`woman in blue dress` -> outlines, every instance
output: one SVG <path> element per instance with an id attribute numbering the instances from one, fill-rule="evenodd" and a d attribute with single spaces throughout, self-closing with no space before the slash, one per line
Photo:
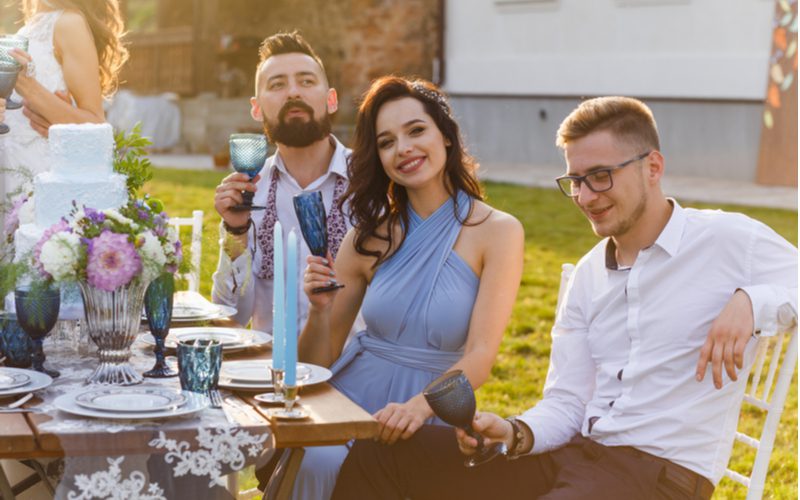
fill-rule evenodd
<path id="1" fill-rule="evenodd" d="M 476 162 L 467 154 L 446 97 L 432 83 L 387 76 L 374 81 L 359 108 L 349 172 L 350 185 L 345 197 L 349 199 L 353 226 L 341 246 L 333 269 L 324 258 L 310 256 L 303 286 L 310 299 L 309 318 L 299 340 L 300 360 L 332 368 L 334 375 L 330 383 L 378 419 L 381 442 L 390 443 L 411 437 L 424 422 L 437 420 L 421 393 L 426 385 L 445 371 L 461 368 L 476 389 L 488 378 L 516 297 L 522 272 L 524 236 L 520 221 L 483 203 L 481 189 L 475 176 Z M 294 489 L 294 498 L 327 498 L 331 495 L 336 476 L 347 451 L 346 447 L 308 448 Z M 367 327 L 344 345 L 359 308 Z M 314 294 L 310 291 L 335 279 L 347 286 L 334 292 Z"/>

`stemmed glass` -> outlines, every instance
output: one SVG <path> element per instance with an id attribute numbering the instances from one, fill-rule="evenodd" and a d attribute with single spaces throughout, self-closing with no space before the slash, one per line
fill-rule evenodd
<path id="1" fill-rule="evenodd" d="M 461 370 L 454 370 L 444 374 L 433 381 L 424 389 L 423 394 L 426 400 L 436 415 L 447 423 L 462 429 L 470 436 L 477 440 L 478 444 L 476 453 L 465 460 L 465 466 L 472 467 L 485 463 L 502 453 L 502 446 L 499 442 L 488 448 L 484 446 L 483 437 L 472 429 L 472 423 L 476 409 L 476 403 L 474 391 L 469 381 Z"/>
<path id="2" fill-rule="evenodd" d="M 232 134 L 229 139 L 229 144 L 231 160 L 234 169 L 238 172 L 247 174 L 251 182 L 262 169 L 266 160 L 268 151 L 268 146 L 266 138 L 263 134 Z M 261 210 L 265 208 L 264 206 L 254 206 L 252 201 L 255 193 L 248 191 L 242 191 L 243 203 L 232 207 L 236 211 L 242 211 Z"/>
<path id="3" fill-rule="evenodd" d="M 293 204 L 300 226 L 302 234 L 312 254 L 321 257 L 326 257 L 328 252 L 328 239 L 325 208 L 323 202 L 321 191 L 313 191 L 294 195 Z M 312 294 L 321 293 L 345 287 L 332 279 L 331 284 L 313 289 Z"/>
<path id="4" fill-rule="evenodd" d="M 164 352 L 164 342 L 169 333 L 171 319 L 173 310 L 174 278 L 173 273 L 164 273 L 150 283 L 146 291 L 144 299 L 145 311 L 150 331 L 154 338 L 156 343 L 154 351 L 156 358 L 155 364 L 151 370 L 142 374 L 146 377 L 161 378 L 172 377 L 178 375 L 165 361 Z"/>
<path id="5" fill-rule="evenodd" d="M 53 328 L 57 321 L 60 307 L 60 289 L 35 285 L 37 286 L 20 287 L 15 290 L 15 306 L 18 322 L 23 329 L 34 341 L 33 368 L 52 377 L 58 377 L 60 372 L 43 367 L 45 356 L 43 349 L 43 340 Z"/>
<path id="6" fill-rule="evenodd" d="M 10 49 L 18 48 L 24 51 L 28 51 L 29 42 L 26 37 L 19 35 L 0 35 L 0 72 L 8 70 L 12 72 L 15 68 L 17 73 L 23 68 L 10 54 Z M 6 109 L 14 110 L 22 108 L 22 103 L 6 97 Z M 14 82 L 16 82 L 16 76 L 14 76 Z M 11 92 L 8 93 L 10 97 Z"/>

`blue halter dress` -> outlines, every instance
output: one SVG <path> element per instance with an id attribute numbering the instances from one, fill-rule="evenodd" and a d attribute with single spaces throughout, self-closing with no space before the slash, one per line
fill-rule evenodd
<path id="1" fill-rule="evenodd" d="M 331 368 L 334 375 L 330 382 L 369 413 L 373 413 L 393 402 L 402 403 L 422 392 L 425 386 L 462 358 L 470 320 L 479 285 L 479 279 L 470 267 L 453 249 L 464 220 L 468 214 L 472 201 L 466 193 L 459 192 L 456 205 L 451 197 L 429 217 L 424 220 L 409 207 L 409 222 L 405 239 L 399 249 L 378 268 L 366 292 L 361 309 L 367 328 L 354 337 Z M 325 499 L 331 495 L 340 466 L 347 454 L 347 447 L 308 447 L 296 479 L 293 494 L 293 499 Z M 445 424 L 441 420 L 434 418 L 429 423 Z M 459 216 L 455 217 L 454 204 Z"/>

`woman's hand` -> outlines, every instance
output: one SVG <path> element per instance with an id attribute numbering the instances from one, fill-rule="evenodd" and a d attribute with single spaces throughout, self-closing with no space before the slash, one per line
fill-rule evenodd
<path id="1" fill-rule="evenodd" d="M 304 291 L 308 297 L 311 306 L 320 310 L 326 310 L 330 307 L 336 294 L 337 290 L 318 293 L 313 293 L 314 289 L 330 285 L 335 278 L 335 272 L 332 266 L 333 259 L 329 251 L 326 258 L 310 255 L 307 260 L 307 266 L 304 272 L 304 280 L 303 287 Z"/>
<path id="2" fill-rule="evenodd" d="M 393 444 L 399 439 L 409 439 L 424 423 L 427 419 L 433 416 L 433 412 L 425 400 L 423 395 L 419 394 L 404 403 L 390 403 L 373 415 L 380 425 L 380 432 L 377 439 L 386 444 Z"/>

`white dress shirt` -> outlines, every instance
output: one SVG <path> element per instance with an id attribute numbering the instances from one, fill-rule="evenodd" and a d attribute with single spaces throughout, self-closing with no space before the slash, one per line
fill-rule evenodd
<path id="1" fill-rule="evenodd" d="M 722 389 L 714 389 L 710 368 L 702 382 L 695 381 L 695 370 L 701 348 L 714 321 L 737 289 L 743 289 L 752 300 L 756 332 L 770 336 L 797 323 L 797 249 L 767 226 L 741 214 L 682 208 L 672 199 L 674 209 L 670 219 L 653 246 L 640 251 L 632 267 L 617 270 L 613 240 L 604 239 L 580 260 L 569 282 L 566 295 L 553 328 L 550 366 L 542 400 L 520 417 L 535 433 L 534 454 L 563 446 L 578 432 L 606 446 L 631 446 L 689 468 L 716 484 L 723 474 L 731 452 L 746 376 L 733 383 L 725 374 Z M 748 343 L 743 374 L 751 367 L 755 342 Z"/>
<path id="2" fill-rule="evenodd" d="M 237 313 L 232 319 L 245 326 L 252 318 L 252 329 L 272 332 L 272 301 L 273 281 L 257 278 L 262 258 L 262 252 L 250 229 L 248 236 L 248 249 L 232 262 L 223 247 L 224 229 L 220 224 L 220 251 L 217 269 L 213 275 L 212 302 L 237 307 Z M 318 190 L 322 192 L 326 213 L 330 213 L 337 176 L 347 178 L 347 163 L 351 152 L 331 135 L 335 148 L 327 173 L 320 177 L 304 188 L 289 174 L 278 153 L 268 158 L 262 171 L 253 200 L 254 205 L 265 206 L 274 168 L 279 170 L 275 200 L 278 220 L 281 224 L 285 246 L 290 229 L 294 228 L 300 243 L 298 271 L 298 283 L 302 285 L 306 261 L 310 253 L 301 233 L 292 200 L 296 194 Z M 307 318 L 308 299 L 300 287 L 298 314 L 300 332 Z M 250 212 L 256 231 L 260 231 L 264 210 Z M 345 220 L 349 229 L 348 213 L 345 206 Z"/>

